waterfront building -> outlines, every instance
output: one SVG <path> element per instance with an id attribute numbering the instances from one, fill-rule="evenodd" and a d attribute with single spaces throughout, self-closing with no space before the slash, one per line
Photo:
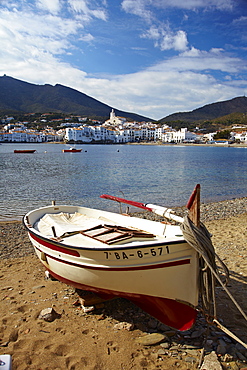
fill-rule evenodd
<path id="1" fill-rule="evenodd" d="M 231 140 L 238 141 L 241 143 L 247 143 L 247 131 L 245 130 L 241 130 L 243 131 L 231 132 Z"/>
<path id="2" fill-rule="evenodd" d="M 81 127 L 70 127 L 65 129 L 65 134 L 64 139 L 69 142 L 84 142 L 88 143 L 92 141 L 92 139 L 90 139 L 90 135 L 89 126 L 86 130 L 85 127 L 79 126 Z"/>
<path id="3" fill-rule="evenodd" d="M 204 141 L 208 142 L 210 143 L 214 141 L 214 134 L 215 136 L 217 132 L 211 132 L 213 133 L 208 133 L 203 135 Z"/>
<path id="4" fill-rule="evenodd" d="M 164 135 L 163 133 L 162 141 L 165 142 L 183 143 L 184 142 L 195 142 L 197 139 L 197 135 L 194 133 L 187 130 L 187 128 L 182 128 L 178 131 L 174 130 L 165 131 Z"/>
<path id="5" fill-rule="evenodd" d="M 0 132 L 0 142 L 12 142 L 12 133 L 8 132 Z"/>

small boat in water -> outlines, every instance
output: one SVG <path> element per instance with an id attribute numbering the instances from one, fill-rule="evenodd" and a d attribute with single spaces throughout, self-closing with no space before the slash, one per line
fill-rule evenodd
<path id="1" fill-rule="evenodd" d="M 22 150 L 14 150 L 14 153 L 32 153 L 36 152 L 36 150 L 30 149 L 24 149 Z"/>
<path id="2" fill-rule="evenodd" d="M 77 149 L 72 147 L 68 149 L 63 149 L 62 152 L 65 153 L 72 153 L 70 152 L 75 153 L 73 152 L 77 153 L 75 152 L 80 152 L 83 150 L 81 149 Z"/>
<path id="3" fill-rule="evenodd" d="M 42 263 L 52 276 L 65 283 L 77 288 L 94 292 L 103 298 L 123 297 L 128 299 L 160 321 L 171 327 L 181 330 L 188 330 L 196 322 L 198 299 L 199 261 L 198 252 L 186 242 L 181 227 L 182 218 L 172 213 L 170 209 L 153 205 L 145 205 L 106 195 L 100 197 L 134 205 L 154 212 L 177 222 L 177 224 L 153 221 L 116 213 L 83 207 L 66 205 L 53 205 L 40 208 L 30 211 L 24 216 L 23 221 L 37 255 Z"/>

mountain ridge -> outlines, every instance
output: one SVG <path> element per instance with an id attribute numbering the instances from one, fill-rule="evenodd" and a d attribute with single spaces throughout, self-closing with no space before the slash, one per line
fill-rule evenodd
<path id="1" fill-rule="evenodd" d="M 109 118 L 109 114 L 113 108 L 75 89 L 60 84 L 52 85 L 51 84 L 37 85 L 8 76 L 4 75 L 0 77 L 0 114 L 48 113 L 59 113 L 81 115 L 93 119 L 105 120 Z M 247 113 L 247 97 L 242 96 L 233 98 L 229 100 L 208 104 L 191 111 L 173 113 L 159 120 L 154 120 L 150 118 L 131 112 L 122 111 L 114 108 L 116 115 L 124 117 L 131 120 L 139 121 L 155 121 L 161 124 L 165 124 L 175 125 L 179 128 L 186 124 L 190 125 L 207 125 L 206 121 L 212 121 L 230 114 L 237 113 Z"/>
<path id="2" fill-rule="evenodd" d="M 91 97 L 72 88 L 57 83 L 55 86 L 49 84 L 39 85 L 33 84 L 4 75 L 5 76 L 0 76 L 0 112 L 5 114 L 18 113 L 45 113 L 49 112 L 56 113 L 74 114 L 81 115 L 92 118 L 103 117 L 107 120 L 113 107 L 111 107 Z M 151 119 L 147 117 L 139 115 L 135 113 L 122 111 L 114 108 L 116 115 L 138 121 L 150 121 Z"/>
<path id="3" fill-rule="evenodd" d="M 223 116 L 226 116 L 233 113 L 247 113 L 247 97 L 243 96 L 241 97 L 236 97 L 226 101 L 211 103 L 191 111 L 174 113 L 163 118 L 158 122 L 163 123 L 172 122 L 181 120 L 185 122 L 192 122 L 206 120 L 213 120 Z"/>

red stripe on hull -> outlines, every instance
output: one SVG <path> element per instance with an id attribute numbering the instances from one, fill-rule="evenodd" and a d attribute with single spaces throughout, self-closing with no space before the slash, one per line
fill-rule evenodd
<path id="1" fill-rule="evenodd" d="M 50 270 L 51 275 L 62 282 L 75 287 L 75 288 L 85 290 L 91 291 L 96 293 L 103 298 L 108 299 L 116 297 L 126 298 L 134 303 L 146 312 L 157 319 L 164 324 L 174 328 L 181 331 L 189 330 L 194 324 L 196 320 L 197 315 L 197 311 L 192 307 L 186 304 L 178 302 L 174 300 L 165 298 L 132 293 L 120 292 L 97 288 L 85 285 L 71 281 L 58 275 L 51 271 Z"/>
<path id="2" fill-rule="evenodd" d="M 117 267 L 113 267 L 106 265 L 103 267 L 89 265 L 85 265 L 69 261 L 63 260 L 65 259 L 58 258 L 47 253 L 46 254 L 48 257 L 65 264 L 72 265 L 77 267 L 94 269 L 95 270 L 105 270 L 105 269 L 113 271 L 119 271 L 144 270 L 162 268 L 178 266 L 183 265 L 190 264 L 190 259 L 188 258 L 183 259 L 170 262 L 157 263 L 150 265 L 140 265 L 132 267 L 127 267 L 129 266 L 123 267 L 121 266 Z M 40 244 L 51 250 L 54 250 L 66 254 L 78 257 L 80 257 L 79 252 L 73 249 L 68 249 L 53 243 L 49 240 L 49 241 L 40 237 L 39 237 L 32 233 L 30 233 L 31 238 L 32 238 Z M 43 252 L 39 247 L 35 246 L 40 252 Z"/>
<path id="3" fill-rule="evenodd" d="M 32 233 L 32 234 L 29 235 L 36 241 L 46 247 L 52 250 L 53 250 L 70 255 L 78 257 L 80 257 L 80 253 L 75 250 L 68 249 L 51 243 L 52 242 L 48 242 Z"/>

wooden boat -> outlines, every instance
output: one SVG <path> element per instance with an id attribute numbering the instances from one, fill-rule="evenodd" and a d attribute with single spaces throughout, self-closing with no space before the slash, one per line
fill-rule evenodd
<path id="1" fill-rule="evenodd" d="M 36 150 L 30 149 L 24 149 L 22 150 L 14 150 L 14 153 L 32 153 L 36 152 Z"/>
<path id="2" fill-rule="evenodd" d="M 77 149 L 72 147 L 72 148 L 67 149 L 63 149 L 62 152 L 65 153 L 72 153 L 70 152 L 75 153 L 73 152 L 77 153 L 75 152 L 80 152 L 83 150 L 81 149 Z"/>
<path id="3" fill-rule="evenodd" d="M 194 324 L 197 314 L 196 307 L 198 303 L 198 276 L 199 272 L 198 253 L 185 241 L 180 225 L 153 221 L 105 211 L 77 206 L 61 205 L 51 205 L 28 212 L 24 217 L 23 221 L 38 257 L 49 273 L 59 280 L 80 289 L 87 290 L 97 293 L 101 298 L 123 297 L 132 301 L 141 308 L 167 325 L 180 330 L 188 330 Z M 106 195 L 102 197 L 133 204 L 142 208 L 151 210 L 182 223 L 183 218 L 171 213 L 169 209 L 152 205 L 145 205 Z"/>

